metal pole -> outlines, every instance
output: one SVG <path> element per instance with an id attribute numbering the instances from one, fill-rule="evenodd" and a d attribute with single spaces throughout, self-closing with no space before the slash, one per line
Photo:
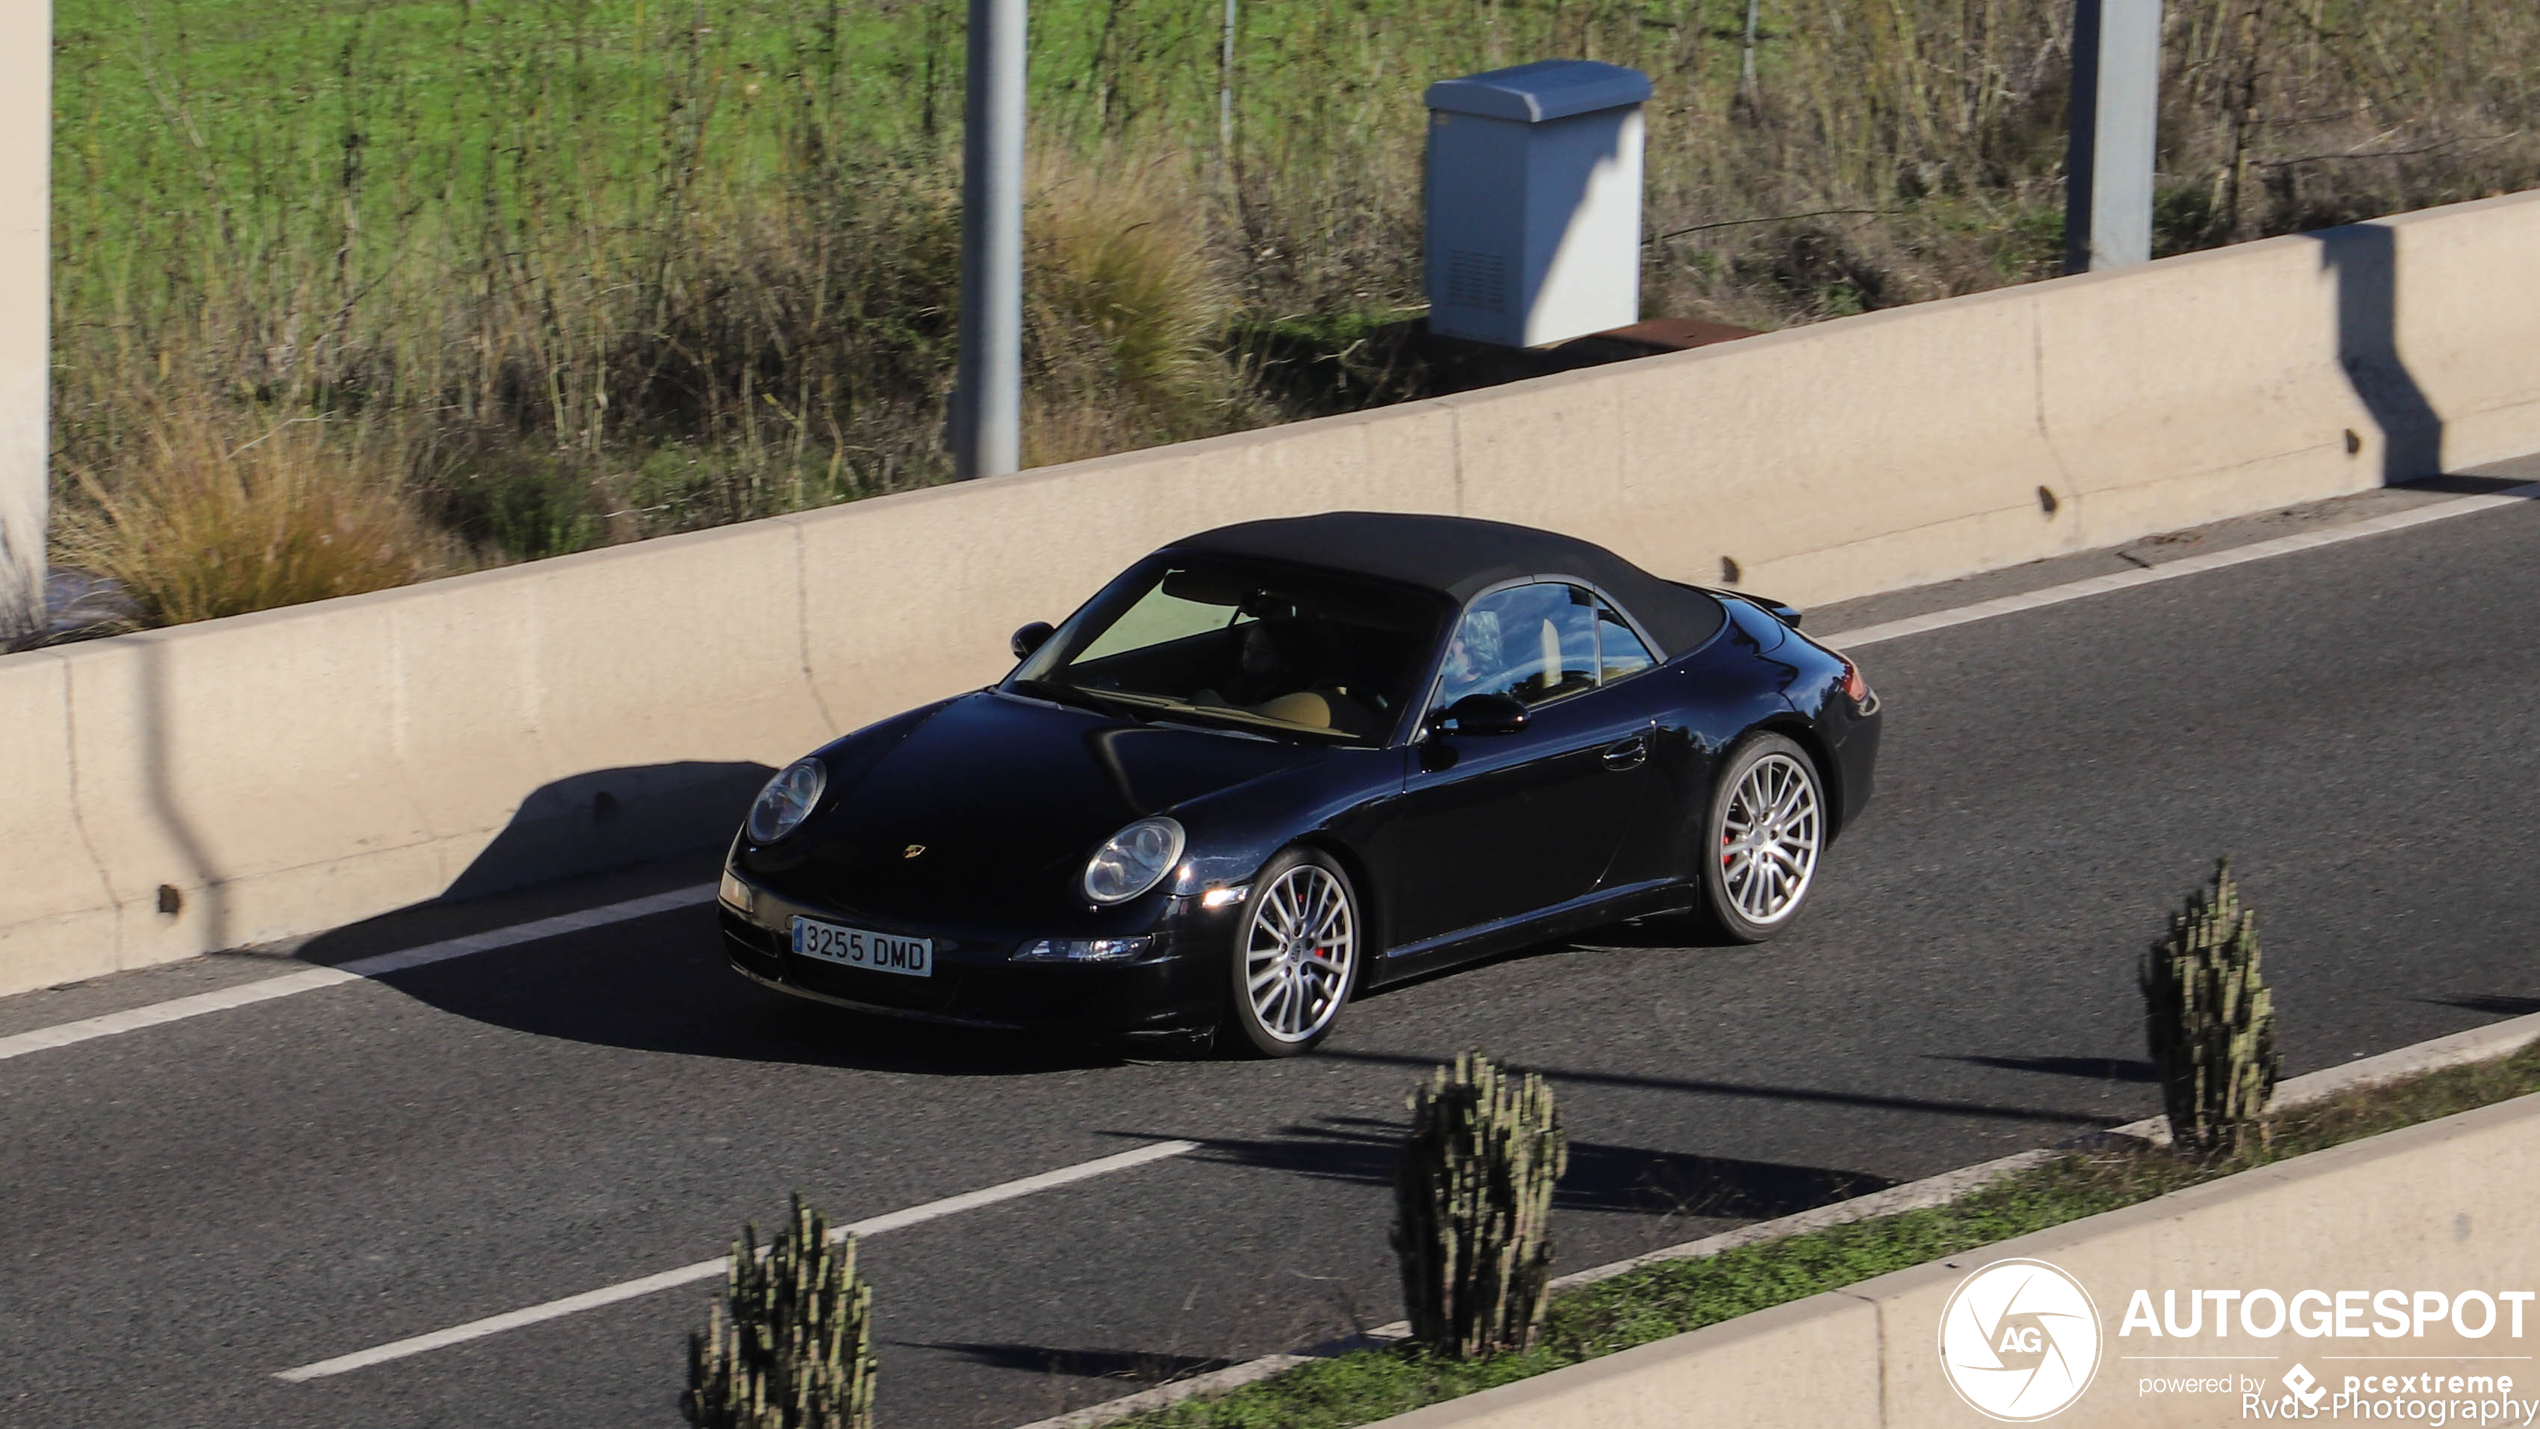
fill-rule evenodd
<path id="1" fill-rule="evenodd" d="M 2161 0 L 2075 0 L 2064 271 L 2072 274 L 2149 260 L 2161 33 Z"/>
<path id="2" fill-rule="evenodd" d="M 1757 88 L 1756 51 L 1758 36 L 1760 0 L 1748 0 L 1745 16 L 1743 48 L 1741 58 L 1739 94 L 1752 102 Z"/>
<path id="3" fill-rule="evenodd" d="M 41 629 L 44 622 L 48 521 L 50 97 L 52 41 L 51 0 L 17 0 L 0 20 L 0 652 Z"/>
<path id="4" fill-rule="evenodd" d="M 1022 194 L 1026 0 L 970 0 L 967 46 L 962 282 L 957 385 L 952 427 L 956 477 L 962 479 L 1008 473 L 1018 469 L 1021 345 Z"/>
<path id="5" fill-rule="evenodd" d="M 1224 0 L 1221 45 L 1221 84 L 1219 114 L 1221 168 L 1231 171 L 1231 152 L 1233 140 L 1232 90 L 1237 20 L 1237 0 Z"/>

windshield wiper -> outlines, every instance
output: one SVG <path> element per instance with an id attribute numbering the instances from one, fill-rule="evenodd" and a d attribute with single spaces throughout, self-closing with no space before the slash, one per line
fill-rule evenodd
<path id="1" fill-rule="evenodd" d="M 1137 705 L 1129 701 L 1107 699 L 1099 692 L 1055 681 L 1037 678 L 1022 678 L 1012 682 L 1013 689 L 1058 703 L 1104 715 L 1124 714 L 1142 723 L 1147 721 Z"/>

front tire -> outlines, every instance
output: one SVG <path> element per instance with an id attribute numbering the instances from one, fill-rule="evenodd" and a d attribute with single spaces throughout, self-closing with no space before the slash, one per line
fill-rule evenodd
<path id="1" fill-rule="evenodd" d="M 1713 925 L 1728 938 L 1743 943 L 1766 942 L 1794 922 L 1805 904 L 1826 839 L 1826 805 L 1822 781 L 1811 757 L 1790 738 L 1759 731 L 1731 750 L 1709 806 L 1696 849 L 1706 910 Z"/>
<path id="2" fill-rule="evenodd" d="M 1364 953 L 1363 926 L 1351 881 L 1338 863 L 1318 850 L 1296 846 L 1273 858 L 1256 879 L 1237 930 L 1231 963 L 1229 1022 L 1239 1035 L 1233 1045 L 1264 1057 L 1294 1056 L 1309 1050 L 1326 1038 L 1357 984 Z"/>

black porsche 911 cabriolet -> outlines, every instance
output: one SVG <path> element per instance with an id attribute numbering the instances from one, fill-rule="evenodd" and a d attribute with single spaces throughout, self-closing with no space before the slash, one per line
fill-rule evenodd
<path id="1" fill-rule="evenodd" d="M 1800 634 L 1788 608 L 1659 579 L 1595 544 L 1519 526 L 1439 516 L 1336 513 L 1233 525 L 1178 541 L 1135 564 L 1056 628 L 1035 622 L 1013 635 L 1019 665 L 999 684 L 910 711 L 840 738 L 773 777 L 732 845 L 719 902 L 735 968 L 769 987 L 859 1009 L 960 1023 L 1103 1034 L 1198 1036 L 1273 1057 L 1313 1047 L 1357 989 L 1631 916 L 1694 907 L 1736 941 L 1772 938 L 1799 915 L 1829 844 L 1870 799 L 1880 722 L 1877 699 L 1850 660 Z"/>

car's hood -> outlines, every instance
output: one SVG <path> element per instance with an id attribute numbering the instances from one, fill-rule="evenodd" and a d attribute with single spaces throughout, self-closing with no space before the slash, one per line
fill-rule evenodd
<path id="1" fill-rule="evenodd" d="M 829 809 L 796 837 L 838 895 L 878 911 L 938 907 L 937 898 L 971 899 L 1005 879 L 1012 894 L 1066 886 L 1104 839 L 1138 817 L 1171 812 L 1191 800 L 1329 756 L 1325 748 L 1151 725 L 984 690 L 949 702 L 904 735 L 841 789 Z"/>

